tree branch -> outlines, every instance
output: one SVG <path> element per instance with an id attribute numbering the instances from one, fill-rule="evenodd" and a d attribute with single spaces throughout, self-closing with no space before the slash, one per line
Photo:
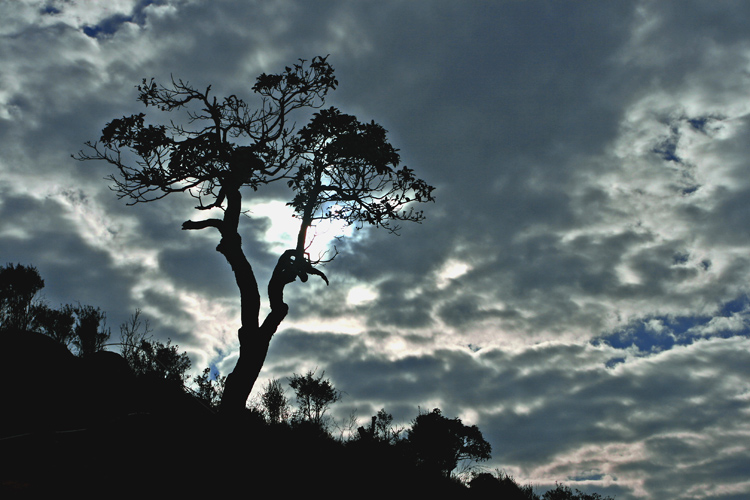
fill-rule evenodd
<path id="1" fill-rule="evenodd" d="M 223 229 L 223 221 L 218 219 L 205 219 L 207 220 L 195 221 L 189 220 L 184 222 L 182 225 L 182 230 L 196 230 L 203 229 L 207 227 L 213 227 L 221 232 Z"/>

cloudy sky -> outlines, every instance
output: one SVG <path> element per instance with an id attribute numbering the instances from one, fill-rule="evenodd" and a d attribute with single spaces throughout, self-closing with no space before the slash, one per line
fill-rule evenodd
<path id="1" fill-rule="evenodd" d="M 400 236 L 365 230 L 336 243 L 340 255 L 324 269 L 332 283 L 313 280 L 288 286 L 289 316 L 274 339 L 261 379 L 322 370 L 345 395 L 334 416 L 341 419 L 356 410 L 362 424 L 382 406 L 404 426 L 422 409 L 441 408 L 445 414 L 479 426 L 494 449 L 489 469 L 499 468 L 542 491 L 558 482 L 621 499 L 741 499 L 750 495 L 750 116 L 750 3 L 737 1 L 402 1 L 0 0 L 0 260 L 36 266 L 45 280 L 44 298 L 51 306 L 79 302 L 103 308 L 116 338 L 119 325 L 139 307 L 160 339 L 170 338 L 190 355 L 196 371 L 210 365 L 226 375 L 237 357 L 238 294 L 227 264 L 215 250 L 216 233 L 180 231 L 181 222 L 194 217 L 192 198 L 176 196 L 130 208 L 108 188 L 109 165 L 71 159 L 111 119 L 143 111 L 134 88 L 144 77 L 167 83 L 170 74 L 222 95 L 238 94 L 251 102 L 254 77 L 326 53 L 341 84 L 326 102 L 365 121 L 382 123 L 406 164 L 437 188 L 423 225 L 404 226 Z M 246 250 L 263 282 L 293 232 L 282 191 L 246 197 L 252 212 L 241 230 Z M 323 244 L 342 231 L 331 227 L 317 240 Z"/>

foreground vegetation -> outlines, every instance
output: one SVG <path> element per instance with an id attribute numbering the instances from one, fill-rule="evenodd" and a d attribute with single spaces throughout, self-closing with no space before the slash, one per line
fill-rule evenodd
<path id="1" fill-rule="evenodd" d="M 111 343 L 111 332 L 103 325 L 104 313 L 90 306 L 64 306 L 54 310 L 34 298 L 44 283 L 34 268 L 10 265 L 0 268 L 0 365 L 5 370 L 2 385 L 4 416 L 0 430 L 0 492 L 1 496 L 48 497 L 67 493 L 105 495 L 209 495 L 267 490 L 283 495 L 321 493 L 337 498 L 357 493 L 424 496 L 438 494 L 452 498 L 488 498 L 517 500 L 607 500 L 596 494 L 588 495 L 561 485 L 539 496 L 530 485 L 521 486 L 505 474 L 484 472 L 475 465 L 491 458 L 491 448 L 478 428 L 446 416 L 438 409 L 420 412 L 406 429 L 394 426 L 392 416 L 382 408 L 367 425 L 357 427 L 353 418 L 347 427 L 331 419 L 328 410 L 342 395 L 322 373 L 293 374 L 287 379 L 295 400 L 288 399 L 282 379 L 269 380 L 254 404 L 239 415 L 218 413 L 224 379 L 212 375 L 208 369 L 188 383 L 189 358 L 177 346 L 152 340 L 148 324 L 137 311 L 120 329 L 120 354 L 103 349 Z M 460 463 L 473 465 L 460 481 L 454 474 Z"/>

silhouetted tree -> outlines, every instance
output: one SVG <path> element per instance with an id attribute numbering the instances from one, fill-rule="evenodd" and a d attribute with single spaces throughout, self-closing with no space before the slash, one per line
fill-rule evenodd
<path id="1" fill-rule="evenodd" d="M 0 269 L 0 330 L 12 330 L 25 331 L 30 329 L 33 318 L 34 306 L 34 300 L 39 292 L 44 286 L 44 281 L 41 277 L 36 267 L 10 263 Z"/>
<path id="2" fill-rule="evenodd" d="M 374 417 L 373 415 L 369 427 L 359 426 L 358 431 L 357 438 L 370 441 L 377 441 L 386 444 L 395 444 L 398 440 L 399 436 L 403 429 L 395 429 L 393 426 L 393 416 L 381 408 Z"/>
<path id="3" fill-rule="evenodd" d="M 262 408 L 268 422 L 271 423 L 280 423 L 288 421 L 291 411 L 285 393 L 284 389 L 279 379 L 272 379 L 267 382 L 263 389 L 260 399 Z"/>
<path id="4" fill-rule="evenodd" d="M 299 375 L 295 373 L 290 379 L 290 385 L 295 392 L 298 409 L 298 414 L 301 420 L 311 422 L 317 425 L 323 426 L 323 417 L 330 405 L 341 399 L 341 393 L 334 388 L 330 380 L 324 378 L 324 372 L 320 375 L 316 377 L 314 371 L 309 371 L 304 375 Z"/>
<path id="5" fill-rule="evenodd" d="M 36 267 L 9 264 L 0 268 L 0 330 L 14 329 L 20 331 L 35 331 L 48 335 L 67 347 L 74 346 L 79 356 L 91 354 L 102 349 L 110 334 L 104 323 L 106 316 L 100 309 L 92 306 L 78 304 L 77 306 L 65 305 L 58 309 L 51 308 L 36 298 L 45 284 Z"/>
<path id="6" fill-rule="evenodd" d="M 204 92 L 179 79 L 165 87 L 144 79 L 138 90 L 138 98 L 143 104 L 167 112 L 186 110 L 188 125 L 170 121 L 168 125 L 147 124 L 144 113 L 123 117 L 106 124 L 99 142 L 87 142 L 90 152 L 77 154 L 79 160 L 104 160 L 115 166 L 118 172 L 110 177 L 119 196 L 128 198 L 131 204 L 154 201 L 173 193 L 188 193 L 196 199 L 198 211 L 219 209 L 222 217 L 183 222 L 183 230 L 216 229 L 221 237 L 216 250 L 222 253 L 233 270 L 241 301 L 240 355 L 232 373 L 228 376 L 221 410 L 236 413 L 242 412 L 266 357 L 270 340 L 289 310 L 282 297 L 285 286 L 298 278 L 305 283 L 311 274 L 329 281 L 306 252 L 310 238 L 309 229 L 322 220 L 336 220 L 358 227 L 371 225 L 395 232 L 399 221 L 422 221 L 423 213 L 412 209 L 410 203 L 433 201 L 432 188 L 406 167 L 397 169 L 400 159 L 396 149 L 386 139 L 386 130 L 375 122 L 365 123 L 332 107 L 315 113 L 309 123 L 297 131 L 293 116 L 301 109 L 321 108 L 328 93 L 339 85 L 326 58 L 316 57 L 310 62 L 302 61 L 276 74 L 260 74 L 252 88 L 260 101 L 254 109 L 234 94 L 221 100 L 211 94 L 210 85 Z M 243 252 L 238 228 L 242 207 L 242 195 L 249 187 L 252 192 L 280 180 L 290 189 L 290 202 L 300 223 L 296 246 L 281 253 L 268 284 L 270 311 L 262 322 L 260 316 L 260 294 L 254 271 Z"/>
<path id="7" fill-rule="evenodd" d="M 448 476 L 457 465 L 460 460 L 468 460 L 483 461 L 491 458 L 491 446 L 483 437 L 481 432 L 476 425 L 470 426 L 465 426 L 459 418 L 450 419 L 442 415 L 441 410 L 436 408 L 431 413 L 420 413 L 414 421 L 412 426 L 407 432 L 407 440 L 416 459 L 418 465 L 426 469 Z"/>
<path id="8" fill-rule="evenodd" d="M 72 343 L 76 347 L 78 356 L 83 357 L 90 355 L 101 350 L 109 339 L 111 334 L 109 329 L 105 327 L 106 319 L 106 314 L 100 308 L 88 305 L 79 305 L 72 307 L 72 309 L 75 320 Z"/>
<path id="9" fill-rule="evenodd" d="M 171 344 L 171 338 L 165 344 L 155 340 L 143 339 L 130 356 L 125 358 L 129 365 L 136 375 L 154 376 L 183 386 L 188 378 L 187 372 L 190 368 L 191 362 L 186 352 L 179 353 L 179 346 Z"/>
<path id="10" fill-rule="evenodd" d="M 75 319 L 73 306 L 69 305 L 65 305 L 58 309 L 49 308 L 45 303 L 34 306 L 32 326 L 33 330 L 43 333 L 51 337 L 68 348 L 73 340 Z"/>
<path id="11" fill-rule="evenodd" d="M 379 440 L 388 443 L 395 443 L 398 439 L 403 429 L 396 429 L 393 425 L 393 417 L 390 413 L 386 412 L 384 408 L 381 408 L 375 416 L 373 423 L 374 428 L 373 431 L 374 437 Z"/>
<path id="12" fill-rule="evenodd" d="M 197 388 L 195 392 L 197 398 L 207 406 L 212 409 L 218 409 L 225 385 L 226 377 L 222 377 L 212 373 L 209 366 L 203 370 L 202 374 L 195 377 L 194 382 Z"/>
<path id="13" fill-rule="evenodd" d="M 120 325 L 120 348 L 122 356 L 127 360 L 133 359 L 136 355 L 135 351 L 140 348 L 142 340 L 149 340 L 152 332 L 148 319 L 141 318 L 141 310 L 137 308 L 132 316 Z M 129 364 L 134 364 L 129 361 Z"/>
<path id="14" fill-rule="evenodd" d="M 188 378 L 187 372 L 191 366 L 191 362 L 186 352 L 179 353 L 179 347 L 171 344 L 170 338 L 166 344 L 152 339 L 152 331 L 148 319 L 142 318 L 140 309 L 136 309 L 129 319 L 120 325 L 121 345 L 121 354 L 135 375 L 154 377 L 184 386 Z"/>

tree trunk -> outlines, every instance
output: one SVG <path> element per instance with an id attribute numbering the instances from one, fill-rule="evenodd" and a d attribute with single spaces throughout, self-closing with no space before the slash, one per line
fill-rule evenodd
<path id="1" fill-rule="evenodd" d="M 241 327 L 238 332 L 240 347 L 240 354 L 234 369 L 227 377 L 220 407 L 221 413 L 238 414 L 244 411 L 246 403 L 264 363 L 272 337 L 288 312 L 288 307 L 283 301 L 283 290 L 285 285 L 294 280 L 294 271 L 289 250 L 282 255 L 269 282 L 268 290 L 271 310 L 263 323 L 259 325 L 260 296 L 257 282 L 252 268 L 242 251 L 241 240 L 237 230 L 239 220 L 241 199 L 238 189 L 227 194 L 227 206 L 223 222 L 218 226 L 223 237 L 216 250 L 225 256 L 233 271 L 240 291 L 241 307 Z"/>
<path id="2" fill-rule="evenodd" d="M 302 223 L 298 248 L 285 251 L 278 260 L 268 285 L 268 295 L 271 309 L 262 325 L 259 321 L 260 307 L 260 297 L 258 285 L 252 268 L 244 254 L 238 230 L 239 218 L 241 214 L 241 197 L 238 186 L 221 188 L 227 203 L 223 220 L 211 219 L 200 221 L 186 221 L 181 228 L 188 230 L 196 230 L 211 227 L 215 228 L 221 233 L 221 240 L 216 249 L 223 254 L 232 269 L 240 292 L 241 312 L 241 327 L 238 332 L 240 344 L 240 354 L 234 369 L 227 377 L 220 407 L 220 412 L 228 414 L 241 414 L 265 361 L 271 339 L 280 324 L 287 315 L 288 307 L 283 300 L 284 287 L 299 276 L 302 281 L 306 281 L 308 273 L 319 276 L 328 283 L 326 275 L 311 266 L 304 254 L 304 240 L 307 228 L 310 224 L 309 216 Z"/>
<path id="3" fill-rule="evenodd" d="M 227 377 L 220 408 L 221 413 L 238 414 L 244 410 L 246 403 L 265 361 L 271 340 L 279 325 L 287 315 L 288 307 L 283 301 L 283 289 L 286 284 L 294 280 L 285 261 L 289 258 L 286 252 L 279 260 L 269 284 L 269 297 L 271 304 L 271 310 L 263 324 L 257 325 L 257 315 L 254 323 L 244 321 L 246 308 L 253 309 L 254 305 L 248 304 L 242 299 L 242 308 L 243 324 L 238 333 L 240 344 L 240 354 L 234 369 Z"/>
<path id="4" fill-rule="evenodd" d="M 220 413 L 231 415 L 237 415 L 245 409 L 246 403 L 264 363 L 272 335 L 263 332 L 259 329 L 249 330 L 243 328 L 239 329 L 240 349 L 240 355 L 234 369 L 227 377 L 221 402 Z"/>

